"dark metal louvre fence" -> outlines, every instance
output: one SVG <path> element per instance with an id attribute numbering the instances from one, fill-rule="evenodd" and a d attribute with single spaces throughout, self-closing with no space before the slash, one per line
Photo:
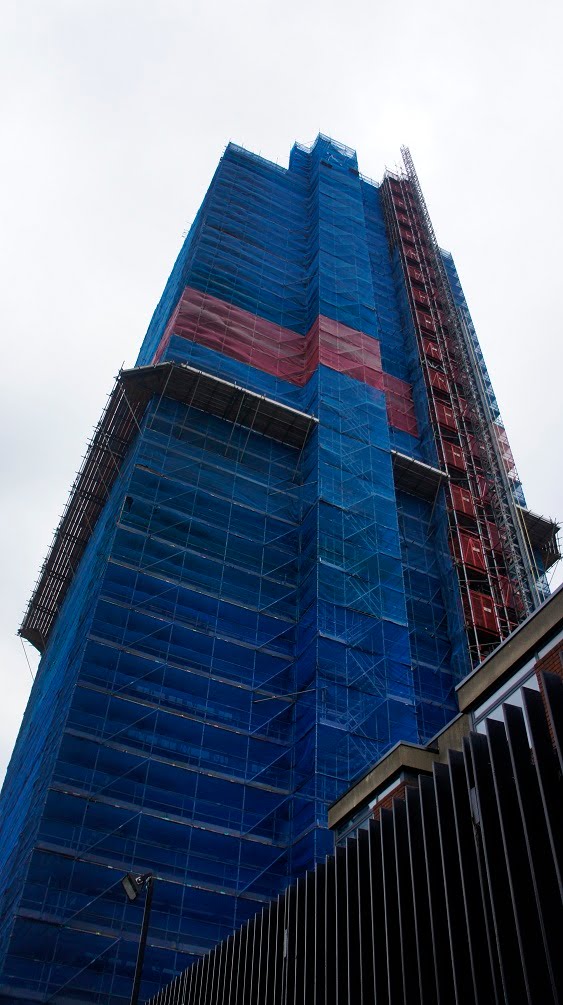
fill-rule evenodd
<path id="1" fill-rule="evenodd" d="M 561 868 L 562 858 L 563 683 L 556 675 L 543 675 L 545 703 L 541 693 L 524 689 L 524 710 L 514 706 L 504 707 L 504 721 L 487 720 L 485 733 L 470 733 L 461 752 L 450 750 L 448 763 L 435 765 L 433 777 L 421 775 L 418 787 L 408 787 L 405 801 L 397 800 L 364 830 L 223 943 L 150 1000 L 150 1005 L 310 1005 L 314 1003 L 417 1003 L 542 1003 L 559 1002 L 563 997 Z"/>

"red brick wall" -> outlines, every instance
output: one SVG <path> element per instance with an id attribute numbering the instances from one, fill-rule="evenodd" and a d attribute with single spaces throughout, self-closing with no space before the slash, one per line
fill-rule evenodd
<path id="1" fill-rule="evenodd" d="M 534 668 L 538 679 L 541 694 L 547 711 L 547 704 L 543 686 L 540 675 L 542 671 L 553 673 L 563 679 L 563 640 L 561 640 L 554 645 L 552 649 L 539 660 L 537 662 Z M 552 742 L 555 743 L 551 722 L 548 715 L 547 719 L 549 726 Z"/>
<path id="2" fill-rule="evenodd" d="M 563 678 L 563 639 L 555 644 L 553 648 L 536 663 L 535 668 L 536 673 L 539 680 L 539 675 L 541 671 L 545 671 L 553 673 Z"/>
<path id="3" fill-rule="evenodd" d="M 376 805 L 373 809 L 373 816 L 375 819 L 379 819 L 382 809 L 392 809 L 393 801 L 395 799 L 405 799 L 405 792 L 408 785 L 416 785 L 415 780 L 410 780 L 401 782 L 379 802 Z"/>

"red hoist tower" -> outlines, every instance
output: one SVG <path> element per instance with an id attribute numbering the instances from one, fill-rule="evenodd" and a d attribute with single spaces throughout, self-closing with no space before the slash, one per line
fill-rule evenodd
<path id="1" fill-rule="evenodd" d="M 504 429 L 493 414 L 470 332 L 456 303 L 408 148 L 402 148 L 404 171 L 399 174 L 387 172 L 381 190 L 391 251 L 398 251 L 406 285 L 410 311 L 427 393 L 431 424 L 440 465 L 445 475 L 446 506 L 448 514 L 450 548 L 457 570 L 472 661 L 478 663 L 542 601 L 536 581 L 540 578 L 519 512 L 507 468 Z"/>

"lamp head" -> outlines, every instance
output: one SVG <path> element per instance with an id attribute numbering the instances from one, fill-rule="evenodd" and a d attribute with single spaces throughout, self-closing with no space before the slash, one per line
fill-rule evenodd
<path id="1" fill-rule="evenodd" d="M 135 901 L 146 884 L 152 877 L 150 873 L 145 874 L 129 873 L 121 880 L 121 884 L 127 897 L 131 901 Z"/>

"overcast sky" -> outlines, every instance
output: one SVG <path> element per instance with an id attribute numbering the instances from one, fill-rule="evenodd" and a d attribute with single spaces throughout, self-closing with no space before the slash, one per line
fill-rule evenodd
<path id="1" fill-rule="evenodd" d="M 381 1 L 227 0 L 3 0 L 0 42 L 1 159 L 0 168 L 3 367 L 0 376 L 2 587 L 0 610 L 0 778 L 10 755 L 32 680 L 21 642 L 15 635 L 89 436 L 121 364 L 132 365 L 164 283 L 226 143 L 232 140 L 286 166 L 292 141 L 310 142 L 320 130 L 357 149 L 361 173 L 378 179 L 399 161 L 401 143 L 410 146 L 440 244 L 453 252 L 497 394 L 531 509 L 563 519 L 561 308 L 561 48 L 563 4 L 556 2 L 421 0 Z M 33 669 L 37 662 L 33 648 L 24 644 Z"/>

